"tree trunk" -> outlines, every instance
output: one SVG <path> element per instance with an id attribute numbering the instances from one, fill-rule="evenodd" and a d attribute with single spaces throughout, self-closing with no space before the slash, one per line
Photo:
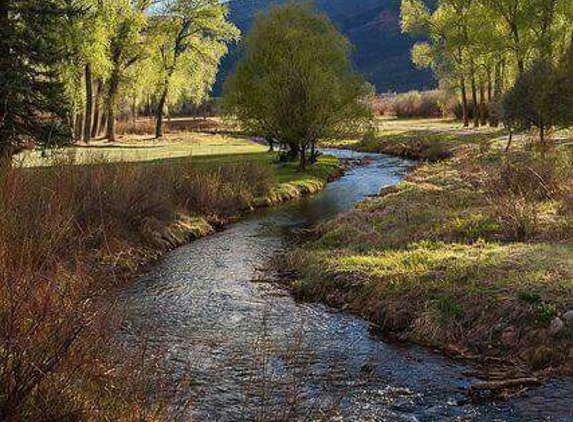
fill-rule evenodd
<path id="1" fill-rule="evenodd" d="M 94 113 L 93 121 L 91 131 L 91 139 L 95 138 L 99 136 L 100 132 L 101 112 L 102 112 L 101 108 L 101 104 L 102 85 L 101 81 L 97 81 L 96 86 Z"/>
<path id="2" fill-rule="evenodd" d="M 464 127 L 469 127 L 469 122 L 468 101 L 466 87 L 465 79 L 462 77 L 460 81 L 462 100 L 462 113 L 463 123 Z"/>
<path id="3" fill-rule="evenodd" d="M 520 38 L 519 29 L 516 22 L 515 16 L 510 23 L 510 28 L 514 43 L 514 49 L 517 63 L 518 67 L 518 72 L 519 76 L 523 75 L 525 70 L 524 61 L 521 54 L 521 43 Z"/>
<path id="4" fill-rule="evenodd" d="M 493 86 L 492 75 L 492 71 L 490 66 L 488 66 L 487 73 L 487 99 L 488 103 L 491 103 L 493 99 Z"/>
<path id="5" fill-rule="evenodd" d="M 85 67 L 86 100 L 85 115 L 84 127 L 83 140 L 88 143 L 91 138 L 92 127 L 93 117 L 93 84 L 91 67 L 88 63 Z"/>
<path id="6" fill-rule="evenodd" d="M 102 118 L 100 124 L 99 135 L 97 136 L 102 136 L 107 133 L 107 129 L 108 117 L 107 113 L 104 111 L 102 113 Z"/>
<path id="7" fill-rule="evenodd" d="M 74 136 L 74 140 L 78 141 L 82 139 L 83 133 L 84 117 L 83 113 L 77 113 L 75 121 Z"/>
<path id="8" fill-rule="evenodd" d="M 131 107 L 131 113 L 132 123 L 135 124 L 136 124 L 138 116 L 138 113 L 136 100 L 137 100 L 135 95 L 133 96 Z"/>
<path id="9" fill-rule="evenodd" d="M 513 131 L 510 127 L 509 132 L 508 141 L 505 149 L 505 153 L 508 153 L 510 149 L 512 143 L 513 135 Z"/>
<path id="10" fill-rule="evenodd" d="M 480 81 L 480 113 L 479 111 L 480 117 L 480 125 L 485 126 L 487 122 L 487 107 L 485 97 L 485 87 L 483 81 Z"/>
<path id="11" fill-rule="evenodd" d="M 473 115 L 473 121 L 474 127 L 478 128 L 480 124 L 479 115 L 479 109 L 477 91 L 476 83 L 474 75 L 472 71 L 471 82 L 472 97 Z"/>
<path id="12" fill-rule="evenodd" d="M 493 93 L 492 101 L 496 104 L 495 113 L 490 110 L 489 117 L 489 123 L 491 127 L 497 127 L 499 124 L 499 102 L 501 95 L 502 84 L 501 80 L 502 76 L 502 62 L 497 62 L 494 67 Z"/>
<path id="13" fill-rule="evenodd" d="M 274 152 L 274 140 L 272 136 L 266 136 L 265 139 L 269 145 L 269 151 L 267 152 Z"/>
<path id="14" fill-rule="evenodd" d="M 301 145 L 300 150 L 300 166 L 299 166 L 302 171 L 306 170 L 307 160 L 306 153 L 307 145 L 305 144 L 303 145 Z"/>
<path id="15" fill-rule="evenodd" d="M 116 63 L 112 72 L 109 82 L 108 92 L 106 102 L 107 124 L 106 136 L 109 142 L 115 142 L 116 138 L 115 126 L 117 99 L 119 89 L 120 77 L 120 64 Z"/>
<path id="16" fill-rule="evenodd" d="M 163 131 L 163 122 L 165 105 L 167 97 L 168 92 L 168 88 L 169 87 L 165 86 L 160 98 L 156 111 L 156 119 L 155 138 L 162 138 L 164 134 Z"/>

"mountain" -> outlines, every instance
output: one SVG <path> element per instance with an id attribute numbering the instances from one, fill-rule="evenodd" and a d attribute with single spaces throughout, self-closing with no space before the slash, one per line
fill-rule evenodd
<path id="1" fill-rule="evenodd" d="M 417 69 L 411 62 L 410 49 L 416 40 L 400 32 L 400 0 L 315 0 L 314 3 L 318 10 L 325 12 L 342 33 L 347 37 L 354 46 L 353 59 L 357 69 L 375 86 L 378 92 L 387 92 L 391 91 L 402 92 L 414 89 L 426 89 L 435 86 L 435 81 L 430 71 Z M 286 2 L 283 0 L 231 0 L 229 4 L 230 18 L 243 33 L 247 32 L 259 12 L 263 12 L 273 5 Z M 215 89 L 215 95 L 220 94 L 222 83 L 239 58 L 239 48 L 233 47 L 222 63 L 218 80 Z"/>

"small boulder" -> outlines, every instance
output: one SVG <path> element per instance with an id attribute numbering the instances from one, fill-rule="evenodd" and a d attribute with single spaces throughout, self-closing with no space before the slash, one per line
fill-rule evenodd
<path id="1" fill-rule="evenodd" d="M 563 314 L 563 319 L 564 319 L 566 324 L 569 325 L 573 325 L 573 309 L 568 311 Z"/>
<path id="2" fill-rule="evenodd" d="M 563 321 L 559 317 L 555 317 L 551 322 L 550 326 L 549 327 L 549 333 L 553 336 L 557 335 L 560 331 L 561 332 L 565 325 Z"/>

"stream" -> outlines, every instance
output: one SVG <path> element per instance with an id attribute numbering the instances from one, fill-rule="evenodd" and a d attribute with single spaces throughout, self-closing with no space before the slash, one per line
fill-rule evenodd
<path id="1" fill-rule="evenodd" d="M 472 368 L 424 348 L 387 343 L 372 334 L 366 321 L 346 313 L 332 310 L 320 304 L 297 303 L 281 285 L 258 282 L 269 275 L 262 271 L 290 245 L 295 234 L 351 208 L 355 203 L 402 179 L 412 164 L 404 160 L 380 155 L 339 151 L 327 151 L 344 158 L 367 158 L 367 164 L 353 168 L 318 195 L 270 209 L 257 211 L 245 219 L 212 236 L 197 240 L 166 255 L 157 265 L 121 294 L 129 316 L 122 338 L 130 345 L 143 344 L 162 353 L 174 368 L 192 379 L 189 391 L 195 422 L 263 421 L 467 421 L 573 421 L 571 401 L 573 390 L 570 380 L 556 380 L 507 403 L 470 403 L 463 392 L 475 379 L 468 375 Z"/>

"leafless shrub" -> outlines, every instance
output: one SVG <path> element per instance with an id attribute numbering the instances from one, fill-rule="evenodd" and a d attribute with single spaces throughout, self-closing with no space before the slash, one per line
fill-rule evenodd
<path id="1" fill-rule="evenodd" d="M 444 107 L 448 100 L 448 95 L 442 91 L 438 90 L 432 90 L 430 91 L 412 91 L 401 94 L 380 96 L 375 98 L 371 102 L 373 110 L 379 115 L 386 115 L 404 118 L 418 118 L 441 117 L 445 116 Z"/>

